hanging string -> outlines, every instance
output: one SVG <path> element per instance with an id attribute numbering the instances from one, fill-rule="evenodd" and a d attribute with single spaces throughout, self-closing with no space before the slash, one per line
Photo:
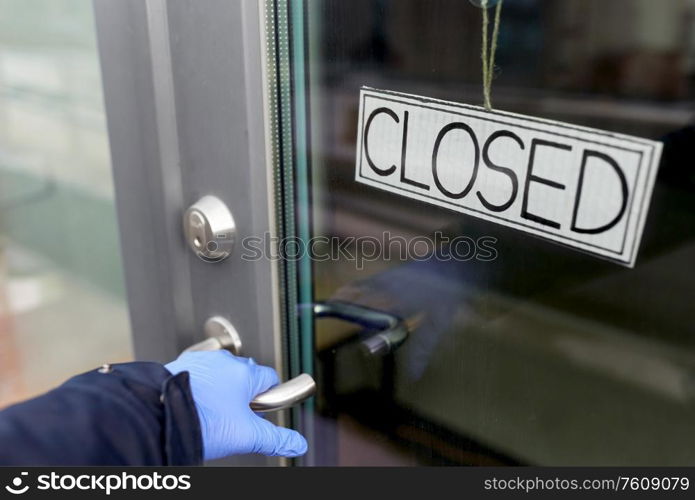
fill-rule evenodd
<path id="1" fill-rule="evenodd" d="M 499 0 L 496 6 L 495 11 L 493 30 L 491 41 L 489 39 L 488 29 L 489 23 L 488 8 L 487 8 L 489 0 L 481 0 L 482 14 L 482 49 L 481 53 L 483 86 L 484 106 L 487 110 L 492 110 L 491 95 L 491 89 L 495 65 L 495 59 L 501 14 L 503 0 Z M 489 44 L 492 47 L 488 48 Z"/>

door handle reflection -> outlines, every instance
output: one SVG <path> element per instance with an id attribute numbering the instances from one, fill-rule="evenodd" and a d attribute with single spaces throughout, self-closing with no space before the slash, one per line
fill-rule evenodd
<path id="1" fill-rule="evenodd" d="M 329 301 L 309 304 L 299 306 L 309 308 L 316 318 L 329 317 L 351 322 L 372 330 L 379 331 L 359 341 L 366 352 L 372 355 L 385 355 L 392 352 L 405 342 L 409 334 L 409 329 L 405 321 L 395 315 L 363 306 L 339 301 Z"/>

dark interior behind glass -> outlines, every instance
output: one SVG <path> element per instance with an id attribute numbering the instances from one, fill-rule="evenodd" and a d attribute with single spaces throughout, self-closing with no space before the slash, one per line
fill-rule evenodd
<path id="1" fill-rule="evenodd" d="M 481 10 L 465 0 L 307 0 L 311 107 L 313 230 L 315 235 L 382 238 L 384 232 L 410 239 L 439 231 L 451 235 L 496 237 L 497 258 L 493 262 L 381 259 L 357 269 L 353 261 L 314 262 L 314 295 L 317 300 L 341 300 L 389 311 L 406 319 L 414 330 L 402 348 L 386 358 L 368 358 L 354 346 L 355 326 L 326 320 L 315 324 L 315 364 L 321 393 L 317 399 L 317 425 L 326 429 L 318 464 L 654 464 L 695 464 L 695 195 L 695 132 L 692 121 L 695 62 L 695 2 L 639 0 L 504 0 L 492 102 L 500 109 L 665 141 L 664 153 L 636 266 L 632 270 L 513 230 L 356 183 L 354 173 L 359 88 L 363 85 L 471 104 L 481 104 Z"/>

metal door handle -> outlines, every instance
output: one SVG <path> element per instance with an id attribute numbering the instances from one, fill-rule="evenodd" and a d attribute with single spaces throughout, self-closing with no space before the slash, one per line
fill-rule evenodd
<path id="1" fill-rule="evenodd" d="M 316 318 L 327 317 L 340 319 L 351 322 L 372 330 L 380 331 L 361 340 L 361 344 L 370 355 L 384 355 L 392 352 L 406 341 L 409 334 L 408 326 L 402 319 L 392 314 L 363 306 L 339 301 L 329 301 L 303 305 L 299 307 L 309 307 Z"/>
<path id="2" fill-rule="evenodd" d="M 251 401 L 250 406 L 253 411 L 261 412 L 276 411 L 290 407 L 307 399 L 315 393 L 316 388 L 316 384 L 314 380 L 310 375 L 303 373 L 257 396 Z"/>
<path id="3" fill-rule="evenodd" d="M 290 407 L 311 397 L 316 392 L 316 383 L 310 375 L 304 373 L 272 388 L 267 391 L 256 396 L 250 403 L 251 409 L 258 412 L 265 412 L 276 411 Z M 238 356 L 241 350 L 241 340 L 235 328 L 225 317 L 216 316 L 207 320 L 204 328 L 207 339 L 188 347 L 184 352 L 193 351 L 209 351 L 225 349 Z"/>

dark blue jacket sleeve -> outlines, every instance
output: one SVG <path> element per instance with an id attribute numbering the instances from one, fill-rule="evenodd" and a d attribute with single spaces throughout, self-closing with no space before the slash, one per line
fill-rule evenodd
<path id="1" fill-rule="evenodd" d="M 0 412 L 0 465 L 196 465 L 202 462 L 202 442 L 199 421 L 190 390 L 187 371 L 173 377 L 160 363 L 134 362 L 110 365 L 108 369 L 96 370 L 74 377 L 59 387 L 44 395 L 8 408 Z"/>

